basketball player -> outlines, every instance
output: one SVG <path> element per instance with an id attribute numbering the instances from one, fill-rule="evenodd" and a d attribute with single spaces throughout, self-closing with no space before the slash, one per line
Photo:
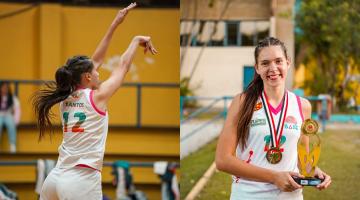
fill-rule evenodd
<path id="1" fill-rule="evenodd" d="M 275 38 L 269 37 L 259 42 L 255 50 L 255 75 L 254 79 L 243 93 L 235 97 L 230 107 L 226 121 L 218 142 L 216 154 L 216 164 L 218 169 L 233 175 L 231 199 L 303 199 L 302 187 L 293 180 L 292 176 L 303 177 L 299 173 L 297 158 L 297 144 L 301 131 L 302 121 L 311 117 L 311 104 L 305 99 L 297 96 L 285 88 L 285 80 L 290 66 L 290 62 L 286 48 L 282 42 Z M 314 174 L 324 181 L 316 187 L 321 190 L 327 188 L 331 182 L 331 177 L 317 167 Z"/>
<path id="2" fill-rule="evenodd" d="M 50 113 L 51 107 L 60 102 L 60 108 L 63 130 L 63 141 L 59 148 L 59 157 L 56 166 L 47 177 L 43 185 L 40 199 L 47 200 L 77 200 L 81 199 L 92 200 L 98 200 L 102 199 L 101 177 L 101 172 L 108 128 L 108 122 L 107 103 L 111 97 L 118 89 L 121 85 L 134 57 L 136 50 L 139 45 L 145 48 L 145 53 L 148 51 L 155 55 L 156 51 L 151 42 L 150 37 L 146 36 L 138 36 L 134 37 L 127 49 L 122 55 L 120 63 L 112 72 L 109 78 L 99 85 L 99 74 L 97 70 L 102 63 L 104 59 L 107 48 L 114 32 L 118 26 L 124 19 L 128 12 L 137 5 L 133 3 L 126 8 L 120 10 L 91 58 L 84 56 L 75 56 L 67 60 L 66 64 L 58 69 L 55 74 L 56 82 L 52 84 L 48 84 L 48 89 L 40 90 L 34 97 L 34 106 L 37 116 L 40 133 L 39 140 L 43 137 L 44 133 L 47 128 L 51 128 Z"/>

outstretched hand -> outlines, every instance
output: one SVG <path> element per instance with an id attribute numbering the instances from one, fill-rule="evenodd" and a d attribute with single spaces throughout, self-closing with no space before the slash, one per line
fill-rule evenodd
<path id="1" fill-rule="evenodd" d="M 114 20 L 114 24 L 116 25 L 120 25 L 118 24 L 122 23 L 126 16 L 128 12 L 129 11 L 138 5 L 134 2 L 135 3 L 132 3 L 128 6 L 125 8 L 118 11 L 117 15 Z"/>
<path id="2" fill-rule="evenodd" d="M 149 50 L 153 55 L 157 53 L 157 51 L 154 47 L 151 41 L 151 38 L 148 36 L 136 36 L 137 40 L 138 38 L 139 44 L 140 46 L 144 47 L 144 51 L 145 55 Z"/>

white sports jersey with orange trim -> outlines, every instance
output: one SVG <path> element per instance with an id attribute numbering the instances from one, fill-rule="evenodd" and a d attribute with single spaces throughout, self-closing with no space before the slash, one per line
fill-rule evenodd
<path id="1" fill-rule="evenodd" d="M 264 168 L 279 171 L 289 171 L 298 172 L 297 161 L 298 157 L 297 152 L 297 143 L 300 136 L 303 118 L 300 98 L 293 93 L 288 91 L 288 106 L 282 136 L 280 140 L 280 149 L 282 152 L 282 158 L 280 162 L 276 164 L 272 164 L 267 161 L 266 156 L 267 151 L 271 146 L 271 137 L 268 123 L 261 98 L 259 97 L 250 123 L 249 136 L 247 143 L 247 147 L 242 151 L 240 146 L 238 145 L 236 152 L 236 156 L 240 159 L 245 161 L 250 164 Z M 231 199 L 291 199 L 302 199 L 302 190 L 297 190 L 293 192 L 281 192 L 276 185 L 269 183 L 252 181 L 239 177 L 233 176 Z M 277 108 L 273 108 L 270 104 L 269 109 L 273 116 L 276 125 L 277 125 L 281 111 L 282 103 Z"/>
<path id="2" fill-rule="evenodd" d="M 95 105 L 93 101 L 93 90 L 89 89 L 80 89 L 75 91 L 65 100 L 60 103 L 60 111 L 62 120 L 63 132 L 63 141 L 58 150 L 59 154 L 57 165 L 58 168 L 70 168 L 77 165 L 88 166 L 97 170 L 101 171 L 103 163 L 103 158 L 105 149 L 105 145 L 108 129 L 108 114 L 99 110 Z"/>

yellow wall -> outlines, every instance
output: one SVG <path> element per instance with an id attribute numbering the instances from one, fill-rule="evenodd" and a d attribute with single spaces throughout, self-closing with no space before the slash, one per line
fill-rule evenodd
<path id="1" fill-rule="evenodd" d="M 0 71 L 0 79 L 24 79 L 28 80 L 41 79 L 47 80 L 53 79 L 56 69 L 64 64 L 69 57 L 80 54 L 91 56 L 97 45 L 100 41 L 119 8 L 105 8 L 64 6 L 57 4 L 41 4 L 41 5 L 17 15 L 0 19 L 0 43 L 2 47 L 0 51 L 1 66 Z M 156 56 L 146 55 L 139 49 L 134 60 L 134 69 L 130 72 L 125 80 L 127 82 L 179 83 L 179 11 L 175 9 L 145 9 L 137 8 L 130 12 L 124 22 L 118 28 L 109 47 L 105 63 L 107 63 L 109 58 L 119 55 L 126 49 L 133 36 L 138 35 L 147 35 L 151 36 L 154 44 L 159 52 Z M 143 110 L 141 118 L 145 125 L 155 125 L 178 126 L 179 120 L 179 93 L 177 88 L 169 89 L 147 88 L 143 92 L 142 106 Z M 123 88 L 112 98 L 109 104 L 110 124 L 119 124 L 134 125 L 136 121 L 136 88 Z M 20 122 L 34 122 L 34 117 L 30 105 L 29 98 L 38 87 L 23 85 L 20 88 L 20 100 L 23 112 Z M 0 3 L 0 13 L 6 13 L 29 6 L 25 4 Z M 100 69 L 100 79 L 105 80 L 110 74 L 109 70 Z M 152 59 L 152 63 L 145 62 Z"/>
<path id="2" fill-rule="evenodd" d="M 31 10 L 15 16 L 0 19 L 0 45 L 1 43 L 0 54 L 1 63 L 0 72 L 0 78 L 5 78 L 12 79 L 16 78 L 27 79 L 32 79 L 36 78 L 38 69 L 34 66 L 38 65 L 39 34 L 38 25 L 39 23 L 37 19 L 39 15 L 39 9 L 31 9 Z M 0 3 L 0 8 L 1 14 L 10 12 L 27 6 L 20 4 L 8 4 Z"/>

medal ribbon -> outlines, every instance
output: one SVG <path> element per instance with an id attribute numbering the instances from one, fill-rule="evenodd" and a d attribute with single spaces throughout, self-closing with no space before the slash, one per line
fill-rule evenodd
<path id="1" fill-rule="evenodd" d="M 280 141 L 283 131 L 288 105 L 288 94 L 289 93 L 285 92 L 282 102 L 282 107 L 280 115 L 279 120 L 277 127 L 275 127 L 274 119 L 272 114 L 269 108 L 270 103 L 269 105 L 268 99 L 264 90 L 262 93 L 261 99 L 264 106 L 264 108 L 266 116 L 269 126 L 270 130 L 272 147 L 279 147 L 280 145 Z M 285 107 L 285 111 L 284 113 L 284 109 Z M 271 118 L 271 122 L 270 120 Z M 279 133 L 280 131 L 280 135 Z"/>

